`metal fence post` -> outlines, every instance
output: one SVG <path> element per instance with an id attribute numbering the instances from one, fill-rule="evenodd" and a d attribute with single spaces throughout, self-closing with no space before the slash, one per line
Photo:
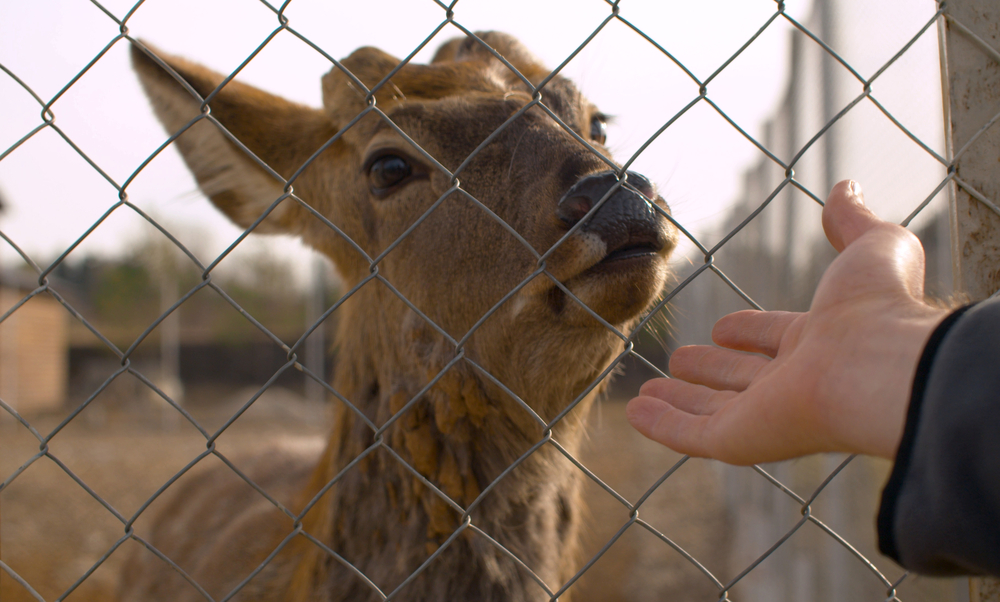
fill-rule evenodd
<path id="1" fill-rule="evenodd" d="M 973 300 L 985 299 L 1000 288 L 1000 208 L 996 205 L 1000 195 L 1000 172 L 996 160 L 1000 147 L 1000 127 L 991 127 L 1000 117 L 1000 72 L 997 68 L 1000 58 L 996 46 L 1000 45 L 1000 19 L 989 0 L 950 0 L 945 4 L 944 39 L 942 45 L 942 71 L 944 78 L 946 137 L 954 175 L 951 186 L 952 248 L 955 288 L 966 293 Z"/>
<path id="2" fill-rule="evenodd" d="M 945 10 L 940 25 L 946 142 L 953 178 L 950 185 L 953 270 L 955 289 L 968 295 L 971 300 L 981 300 L 994 294 L 1000 287 L 1000 177 L 997 159 L 1000 154 L 1000 127 L 993 127 L 1000 118 L 1000 27 L 1000 17 L 992 0 L 950 0 L 940 3 Z M 970 582 L 970 601 L 975 602 L 1000 602 L 1000 580 L 972 578 Z"/>

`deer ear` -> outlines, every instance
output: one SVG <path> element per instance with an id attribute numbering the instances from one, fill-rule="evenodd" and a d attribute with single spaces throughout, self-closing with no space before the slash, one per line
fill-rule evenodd
<path id="1" fill-rule="evenodd" d="M 323 103 L 328 115 L 335 120 L 349 121 L 367 106 L 365 90 L 357 85 L 342 69 L 335 66 L 322 78 Z M 376 85 L 398 65 L 400 60 L 387 53 L 374 47 L 361 47 L 339 63 L 369 89 Z M 388 93 L 384 87 L 377 95 L 378 100 L 387 100 L 393 93 L 390 85 Z"/>
<path id="2" fill-rule="evenodd" d="M 475 32 L 480 39 L 495 50 L 520 72 L 533 83 L 537 83 L 546 77 L 550 72 L 534 54 L 516 38 L 508 34 L 494 31 Z M 452 39 L 440 46 L 431 63 L 473 61 L 488 61 L 497 59 L 479 41 L 471 37 Z"/>
<path id="3" fill-rule="evenodd" d="M 210 115 L 257 157 L 283 178 L 287 179 L 337 131 L 335 125 L 323 111 L 296 104 L 241 83 L 230 81 L 209 103 Z M 263 168 L 209 119 L 203 118 L 182 133 L 175 142 L 201 189 L 221 211 L 242 228 L 250 227 L 284 192 L 285 184 Z M 176 133 L 201 114 L 201 101 L 179 82 L 144 50 L 133 44 L 132 62 L 156 115 L 170 134 Z M 146 48 L 185 81 L 204 99 L 225 79 L 222 75 L 187 60 L 162 53 L 145 43 Z M 292 200 L 284 200 L 257 227 L 256 232 L 295 232 L 303 210 Z"/>

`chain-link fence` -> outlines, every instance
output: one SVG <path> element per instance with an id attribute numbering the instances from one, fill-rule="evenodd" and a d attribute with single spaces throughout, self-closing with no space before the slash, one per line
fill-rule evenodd
<path id="1" fill-rule="evenodd" d="M 995 214 L 997 192 L 962 176 L 955 167 L 991 135 L 997 108 L 976 110 L 970 135 L 940 136 L 940 103 L 930 123 L 911 110 L 941 89 L 899 86 L 920 70 L 937 82 L 937 37 L 948 6 L 934 5 L 881 56 L 855 53 L 851 2 L 817 2 L 807 17 L 796 17 L 779 1 L 732 53 L 706 73 L 691 69 L 671 40 L 651 36 L 623 2 L 594 2 L 603 12 L 549 73 L 507 37 L 475 33 L 463 18 L 463 3 L 426 2 L 435 22 L 401 60 L 367 50 L 338 61 L 295 20 L 295 4 L 246 3 L 267 13 L 269 25 L 238 67 L 217 77 L 170 54 L 199 58 L 178 47 L 151 48 L 129 25 L 156 0 L 125 7 L 92 1 L 96 16 L 115 30 L 82 68 L 44 96 L 27 73 L 1 63 L 6 95 L 35 103 L 36 124 L 3 144 L 0 166 L 14 164 L 42 136 L 56 136 L 109 190 L 105 210 L 50 262 L 30 253 L 21 233 L 0 227 L 3 244 L 15 252 L 0 279 L 0 397 L 3 455 L 0 494 L 0 592 L 5 600 L 106 599 L 128 581 L 135 592 L 181 599 L 307 599 L 310 588 L 340 599 L 691 599 L 790 600 L 960 599 L 956 582 L 915 579 L 876 553 L 872 542 L 875 496 L 888 467 L 863 458 L 826 457 L 742 470 L 676 456 L 627 431 L 615 402 L 666 365 L 656 325 L 669 312 L 670 341 L 703 342 L 717 317 L 743 307 L 803 309 L 830 255 L 820 235 L 819 208 L 832 183 L 849 176 L 866 183 L 867 198 L 904 197 L 875 211 L 915 228 L 929 250 L 929 291 L 950 293 L 948 190 L 954 183 Z M 719 228 L 701 228 L 653 201 L 643 240 L 619 241 L 617 251 L 665 244 L 660 226 L 669 221 L 681 240 L 671 279 L 657 298 L 607 304 L 565 267 L 610 205 L 653 192 L 629 167 L 698 110 L 708 110 L 759 156 Z M 617 164 L 603 151 L 606 118 L 576 98 L 559 74 L 610 27 L 622 28 L 684 76 L 691 97 Z M 129 48 L 168 133 L 119 174 L 56 120 L 66 99 L 114 53 Z M 207 258 L 178 228 L 132 201 L 130 191 L 179 147 L 205 194 L 245 230 Z M 778 29 L 790 36 L 790 83 L 766 127 L 741 122 L 712 92 L 755 44 Z M 259 95 L 238 115 L 239 81 L 270 45 L 291 43 L 327 67 L 325 112 L 302 109 Z M 341 286 L 305 298 L 294 279 L 264 254 L 241 280 L 225 276 L 252 232 L 293 230 L 338 263 Z M 125 268 L 73 262 L 123 214 L 148 226 L 149 241 Z M 547 235 L 537 234 L 566 191 L 605 169 L 614 174 Z M 432 73 L 414 58 L 456 36 L 469 36 L 441 53 L 479 66 Z M 947 17 L 988 61 L 997 60 L 996 29 Z M 314 191 L 346 202 L 354 179 L 376 177 L 375 203 L 344 208 Z M 585 414 L 621 365 L 627 370 L 588 426 Z M 43 202 L 52 221 L 64 200 L 8 196 L 8 206 Z M 208 382 L 229 382 L 196 398 L 185 375 L 196 371 Z M 438 191 L 393 207 L 390 196 L 433 184 Z M 303 382 L 334 411 L 286 392 Z M 517 192 L 552 202 L 516 205 Z M 635 94 L 640 82 L 617 83 L 621 94 Z M 330 442 L 319 462 L 313 439 Z"/>

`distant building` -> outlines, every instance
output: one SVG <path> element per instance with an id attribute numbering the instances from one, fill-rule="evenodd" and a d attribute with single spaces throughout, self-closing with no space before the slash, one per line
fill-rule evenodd
<path id="1" fill-rule="evenodd" d="M 29 415 L 55 410 L 61 407 L 66 399 L 68 376 L 69 338 L 69 314 L 57 301 L 43 293 L 26 301 L 0 323 L 0 398 L 19 413 Z M 38 285 L 19 273 L 0 273 L 0 317 L 21 301 Z"/>

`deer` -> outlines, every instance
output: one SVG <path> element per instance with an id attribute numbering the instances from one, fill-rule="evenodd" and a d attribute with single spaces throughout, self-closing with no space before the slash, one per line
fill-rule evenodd
<path id="1" fill-rule="evenodd" d="M 323 449 L 265 450 L 244 469 L 249 479 L 296 514 L 291 519 L 227 468 L 211 469 L 170 487 L 142 543 L 126 562 L 118 595 L 122 601 L 255 600 L 298 602 L 383 600 L 488 602 L 549 600 L 579 571 L 583 473 L 565 458 L 581 448 L 590 408 L 605 386 L 604 376 L 627 345 L 623 337 L 662 295 L 678 233 L 653 182 L 616 164 L 606 146 L 606 118 L 569 80 L 548 70 L 517 38 L 493 31 L 444 42 L 429 64 L 406 63 L 372 46 L 356 50 L 322 77 L 322 109 L 300 105 L 237 81 L 203 67 L 136 42 L 131 49 L 134 68 L 157 117 L 173 140 L 204 194 L 241 229 L 294 235 L 330 259 L 350 294 L 337 307 L 336 358 L 330 386 L 340 396 Z"/>

